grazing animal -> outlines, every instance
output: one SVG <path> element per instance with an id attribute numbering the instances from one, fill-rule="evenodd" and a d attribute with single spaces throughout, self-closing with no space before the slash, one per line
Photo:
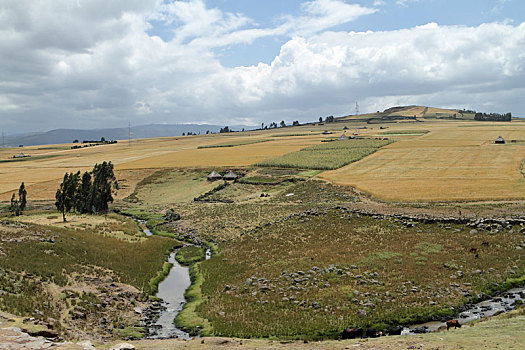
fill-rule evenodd
<path id="1" fill-rule="evenodd" d="M 403 331 L 403 327 L 399 326 L 395 326 L 397 327 L 392 327 L 392 328 L 388 330 L 388 334 L 391 335 L 401 335 L 402 331 Z"/>
<path id="2" fill-rule="evenodd" d="M 452 327 L 454 327 L 454 329 L 459 328 L 461 328 L 461 325 L 458 320 L 448 320 L 450 321 L 446 321 L 447 331 Z"/>
<path id="3" fill-rule="evenodd" d="M 479 254 L 476 253 L 475 256 L 475 258 L 479 258 Z"/>
<path id="4" fill-rule="evenodd" d="M 477 248 L 470 248 L 469 252 L 472 253 L 477 253 Z"/>
<path id="5" fill-rule="evenodd" d="M 366 330 L 366 337 L 372 338 L 376 338 L 381 336 L 384 334 L 380 331 L 375 330 L 377 329 L 371 328 Z"/>
<path id="6" fill-rule="evenodd" d="M 362 338 L 363 336 L 363 329 L 361 328 L 357 328 L 353 329 L 347 329 L 343 330 L 342 335 L 342 339 L 349 339 Z"/>
<path id="7" fill-rule="evenodd" d="M 489 246 L 489 242 L 485 241 L 484 242 L 483 241 L 481 245 L 484 246 Z"/>

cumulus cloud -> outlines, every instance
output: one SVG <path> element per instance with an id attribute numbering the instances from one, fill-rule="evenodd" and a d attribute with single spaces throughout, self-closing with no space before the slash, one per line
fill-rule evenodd
<path id="1" fill-rule="evenodd" d="M 376 10 L 336 0 L 305 1 L 298 16 L 283 16 L 274 27 L 262 28 L 244 15 L 206 7 L 202 0 L 163 2 L 159 0 L 83 1 L 55 0 L 51 1 L 6 0 L 0 10 L 0 127 L 12 131 L 37 130 L 61 127 L 101 127 L 154 122 L 169 123 L 202 122 L 229 124 L 250 123 L 255 125 L 272 120 L 312 120 L 320 115 L 350 113 L 357 99 L 363 110 L 378 110 L 397 104 L 424 104 L 448 107 L 484 107 L 496 111 L 525 111 L 522 99 L 525 62 L 525 24 L 489 23 L 475 27 L 428 25 L 395 31 L 341 32 L 328 31 L 332 27 L 372 13 Z M 213 52 L 213 48 L 249 42 L 268 36 L 286 37 L 279 53 L 271 63 L 229 68 L 223 66 Z M 173 26 L 173 39 L 166 41 L 148 34 L 154 20 Z"/>

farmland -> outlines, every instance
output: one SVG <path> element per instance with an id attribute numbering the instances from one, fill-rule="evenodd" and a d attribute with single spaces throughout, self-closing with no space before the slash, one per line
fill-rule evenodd
<path id="1" fill-rule="evenodd" d="M 188 243 L 175 259 L 191 268 L 194 283 L 187 296 L 192 302 L 179 316 L 177 322 L 195 331 L 200 325 L 205 335 L 250 338 L 322 340 L 337 338 L 346 327 L 360 327 L 384 330 L 397 325 L 409 325 L 425 320 L 452 317 L 458 313 L 451 309 L 478 298 L 482 293 L 493 294 L 523 280 L 525 273 L 523 227 L 523 201 L 525 197 L 525 123 L 518 121 L 495 123 L 448 119 L 447 110 L 414 107 L 389 113 L 396 117 L 413 112 L 418 120 L 388 120 L 379 126 L 353 116 L 326 123 L 234 133 L 148 139 L 76 149 L 66 145 L 23 147 L 23 152 L 32 156 L 22 161 L 0 161 L 0 217 L 1 290 L 8 292 L 0 297 L 1 309 L 24 316 L 50 317 L 59 321 L 58 330 L 69 337 L 88 337 L 102 343 L 128 334 L 145 335 L 132 308 L 149 306 L 148 296 L 168 271 L 167 252 Z M 64 173 L 88 170 L 105 159 L 114 162 L 120 188 L 111 207 L 114 212 L 99 216 L 70 214 L 66 223 L 53 208 L 55 192 Z M 27 212 L 17 218 L 7 213 L 8 201 L 24 180 L 29 200 Z M 223 175 L 232 170 L 241 177 L 236 181 L 206 181 L 212 169 Z M 6 160 L 21 149 L 1 149 L 0 158 Z M 509 142 L 500 146 L 492 142 L 500 134 Z M 356 137 L 349 140 L 333 140 L 343 133 Z M 104 302 L 110 306 L 101 314 L 95 309 Z M 214 252 L 210 260 L 204 260 L 207 246 Z M 86 319 L 74 319 L 75 312 L 84 312 Z M 154 236 L 145 236 L 139 228 L 148 228 Z M 124 214 L 143 220 L 138 224 Z M 114 303 L 107 301 L 113 297 L 121 300 Z"/>

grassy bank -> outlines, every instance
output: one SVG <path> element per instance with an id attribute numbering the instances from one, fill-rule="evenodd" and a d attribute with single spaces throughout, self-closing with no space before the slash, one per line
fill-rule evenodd
<path id="1" fill-rule="evenodd" d="M 186 246 L 179 249 L 176 254 L 175 258 L 181 265 L 185 266 L 189 266 L 197 262 L 204 260 L 206 257 L 206 251 L 204 248 L 196 246 Z"/>
<path id="2" fill-rule="evenodd" d="M 329 212 L 303 216 L 265 227 L 253 234 L 221 245 L 221 254 L 199 264 L 206 281 L 202 285 L 204 301 L 196 310 L 201 317 L 206 318 L 213 324 L 214 334 L 223 336 L 297 338 L 319 339 L 337 337 L 344 328 L 357 327 L 383 329 L 400 324 L 411 324 L 454 315 L 450 308 L 461 305 L 478 294 L 489 290 L 496 283 L 509 282 L 498 286 L 506 288 L 522 280 L 515 277 L 525 273 L 519 247 L 525 243 L 520 235 L 505 230 L 495 235 L 487 232 L 469 233 L 470 229 L 458 225 L 422 224 L 406 225 L 396 220 L 383 220 L 364 217 L 359 218 L 340 211 Z M 478 248 L 478 257 L 469 252 L 470 247 Z M 480 246 L 483 241 L 489 245 Z"/>
<path id="3" fill-rule="evenodd" d="M 178 313 L 174 322 L 176 326 L 192 335 L 195 335 L 199 334 L 203 336 L 207 336 L 212 335 L 213 329 L 209 321 L 198 314 L 196 310 L 202 303 L 204 301 L 202 293 L 202 286 L 204 279 L 200 267 L 200 263 L 195 263 L 190 269 L 190 274 L 191 284 L 185 293 L 186 304 L 184 306 L 182 311 Z"/>

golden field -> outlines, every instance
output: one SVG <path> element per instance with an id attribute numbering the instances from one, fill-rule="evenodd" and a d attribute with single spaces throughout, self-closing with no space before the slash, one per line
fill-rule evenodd
<path id="1" fill-rule="evenodd" d="M 321 174 L 320 176 L 337 184 L 354 186 L 381 199 L 395 201 L 465 201 L 523 199 L 525 195 L 525 181 L 522 171 L 522 163 L 525 159 L 525 147 L 524 143 L 497 145 L 490 143 L 501 134 L 506 140 L 525 138 L 525 123 L 519 122 L 493 124 L 448 122 L 436 123 L 430 124 L 421 123 L 431 132 L 423 136 L 413 137 L 393 143 L 360 161 L 339 169 Z"/>
<path id="2" fill-rule="evenodd" d="M 27 186 L 30 200 L 45 200 L 54 198 L 54 194 L 65 172 L 90 170 L 95 163 L 106 160 L 114 162 L 122 188 L 118 197 L 123 198 L 130 194 L 138 182 L 160 168 L 188 168 L 245 167 L 317 144 L 323 139 L 339 137 L 345 125 L 349 128 L 347 134 L 357 133 L 361 136 L 387 137 L 398 141 L 381 149 L 368 157 L 339 169 L 322 173 L 319 177 L 341 185 L 351 185 L 380 199 L 392 201 L 451 201 L 512 200 L 525 198 L 525 182 L 522 171 L 522 163 L 525 159 L 525 143 L 495 145 L 491 143 L 499 134 L 507 140 L 525 140 L 525 122 L 495 123 L 488 122 L 431 120 L 415 123 L 404 122 L 366 125 L 363 121 L 348 120 L 342 122 L 236 133 L 132 140 L 131 145 L 126 141 L 111 145 L 104 145 L 73 150 L 68 148 L 72 145 L 38 146 L 0 150 L 0 200 L 9 200 L 11 194 L 23 180 Z M 229 147 L 197 149 L 201 146 L 229 143 L 233 144 L 266 139 L 272 141 Z M 4 162 L 13 155 L 21 152 L 32 155 L 30 160 Z M 417 136 L 417 131 L 428 130 L 426 135 Z M 333 131 L 333 135 L 320 135 L 325 130 Z M 395 131 L 414 132 L 405 136 Z M 382 135 L 385 131 L 395 135 Z"/>

